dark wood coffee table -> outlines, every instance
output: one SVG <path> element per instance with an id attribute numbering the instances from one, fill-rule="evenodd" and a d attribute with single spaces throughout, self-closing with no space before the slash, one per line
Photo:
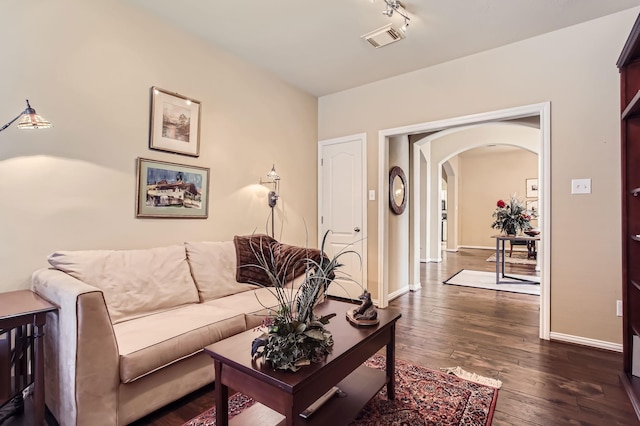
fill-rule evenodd
<path id="1" fill-rule="evenodd" d="M 395 343 L 395 324 L 402 314 L 389 309 L 377 311 L 381 323 L 372 327 L 357 327 L 346 321 L 346 311 L 357 306 L 334 300 L 328 300 L 316 308 L 317 315 L 336 313 L 327 327 L 333 335 L 334 343 L 332 352 L 324 362 L 311 364 L 294 373 L 275 370 L 261 359 L 251 360 L 251 342 L 263 332 L 250 330 L 208 346 L 204 350 L 214 359 L 216 380 L 215 384 L 216 422 L 218 426 L 229 425 L 228 412 L 229 388 L 239 391 L 285 416 L 285 425 L 345 425 L 355 418 L 364 405 L 386 384 L 389 398 L 394 399 Z M 334 386 L 346 393 L 345 397 L 335 397 L 331 399 L 306 420 L 298 415 Z M 369 368 L 363 365 L 368 358 L 386 345 L 386 371 Z"/>

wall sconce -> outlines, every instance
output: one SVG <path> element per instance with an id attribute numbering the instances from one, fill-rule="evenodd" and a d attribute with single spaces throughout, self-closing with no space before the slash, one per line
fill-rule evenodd
<path id="1" fill-rule="evenodd" d="M 273 190 L 270 191 L 268 195 L 268 204 L 271 209 L 271 227 L 272 237 L 275 237 L 274 222 L 274 210 L 276 205 L 279 198 L 279 185 L 280 177 L 277 173 L 275 169 L 275 164 L 273 164 L 272 168 L 267 174 L 268 181 L 264 181 L 260 180 L 260 184 L 274 184 Z"/>
<path id="2" fill-rule="evenodd" d="M 20 119 L 18 126 L 17 124 L 18 129 L 43 129 L 52 127 L 52 124 L 44 119 L 39 115 L 36 112 L 30 105 L 28 100 L 26 100 L 27 108 L 16 117 L 0 128 L 0 132 L 4 130 L 17 120 Z"/>

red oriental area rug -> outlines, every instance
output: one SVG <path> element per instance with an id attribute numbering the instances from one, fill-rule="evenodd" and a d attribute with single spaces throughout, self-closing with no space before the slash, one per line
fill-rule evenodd
<path id="1" fill-rule="evenodd" d="M 499 389 L 462 379 L 454 375 L 432 370 L 400 360 L 396 360 L 396 377 L 395 400 L 387 400 L 385 387 L 366 405 L 351 425 L 356 426 L 390 425 L 469 426 L 491 426 Z M 240 413 L 253 405 L 256 401 L 238 392 L 229 399 L 229 414 L 230 418 Z M 188 422 L 183 426 L 215 426 L 215 406 Z M 366 362 L 367 366 L 384 370 L 385 366 L 385 356 L 375 355 Z"/>

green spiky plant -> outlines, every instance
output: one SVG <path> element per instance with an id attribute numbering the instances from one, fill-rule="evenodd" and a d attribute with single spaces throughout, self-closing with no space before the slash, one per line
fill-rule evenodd
<path id="1" fill-rule="evenodd" d="M 494 220 L 491 226 L 492 228 L 501 230 L 504 233 L 508 235 L 515 235 L 521 231 L 523 232 L 528 230 L 532 227 L 530 222 L 532 218 L 535 218 L 535 214 L 527 210 L 522 202 L 515 195 L 511 195 L 508 203 L 502 200 L 498 200 L 495 211 L 493 212 L 492 216 Z"/>
<path id="2" fill-rule="evenodd" d="M 278 302 L 278 310 L 264 319 L 263 325 L 266 329 L 265 333 L 253 341 L 251 352 L 253 358 L 262 358 L 276 369 L 296 372 L 303 366 L 322 361 L 331 350 L 333 343 L 333 337 L 325 327 L 335 313 L 316 318 L 313 310 L 317 303 L 323 300 L 327 290 L 336 277 L 342 264 L 338 261 L 340 257 L 349 253 L 359 254 L 352 250 L 342 250 L 330 259 L 323 254 L 329 231 L 323 236 L 320 252 L 319 260 L 308 255 L 303 259 L 294 260 L 291 256 L 278 260 L 277 250 L 258 250 L 251 246 L 258 264 L 254 265 L 266 272 L 271 285 L 265 287 L 274 295 Z M 298 262 L 305 262 L 305 277 L 300 287 L 287 286 L 287 279 Z M 340 278 L 350 279 L 345 273 Z"/>

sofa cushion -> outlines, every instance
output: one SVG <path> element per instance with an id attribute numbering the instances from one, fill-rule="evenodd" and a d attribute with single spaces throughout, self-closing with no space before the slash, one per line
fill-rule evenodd
<path id="1" fill-rule="evenodd" d="M 197 289 L 191 276 L 184 247 L 180 245 L 154 248 L 139 250 L 107 250 L 61 251 L 51 254 L 48 259 L 53 267 L 103 291 L 112 323 L 116 323 L 145 314 L 199 301 Z"/>
<path id="2" fill-rule="evenodd" d="M 120 357 L 120 378 L 123 383 L 129 383 L 156 370 L 199 352 L 206 346 L 246 330 L 245 319 L 241 311 L 199 304 L 185 306 L 119 323 L 114 326 Z"/>
<path id="3" fill-rule="evenodd" d="M 236 254 L 233 240 L 224 242 L 186 242 L 185 246 L 189 265 L 191 269 L 191 273 L 198 290 L 200 301 L 215 299 L 236 293 L 251 290 L 258 286 L 236 282 Z"/>
<path id="4" fill-rule="evenodd" d="M 315 266 L 321 262 L 322 258 L 322 253 L 320 250 L 297 246 L 294 246 L 282 243 L 276 243 L 273 246 L 278 267 L 278 278 L 280 282 L 290 282 L 295 278 L 306 272 L 307 268 L 314 269 Z M 325 261 L 328 262 L 328 260 L 325 255 Z"/>
<path id="5" fill-rule="evenodd" d="M 279 305 L 278 300 L 275 294 L 274 288 L 265 287 L 251 291 L 240 293 L 217 299 L 206 301 L 204 305 L 222 309 L 240 310 L 246 314 L 247 320 L 247 329 L 254 328 L 262 323 L 263 318 L 268 315 L 274 315 Z M 286 289 L 288 300 L 295 300 L 296 292 L 304 280 L 304 275 L 300 275 L 294 281 L 287 284 Z"/>
<path id="6" fill-rule="evenodd" d="M 237 262 L 236 280 L 241 283 L 248 283 L 269 286 L 273 284 L 266 269 L 273 271 L 276 263 L 272 247 L 277 241 L 268 235 L 257 234 L 246 236 L 234 236 L 234 240 Z"/>
<path id="7" fill-rule="evenodd" d="M 287 283 L 305 272 L 308 267 L 313 267 L 314 263 L 319 263 L 322 257 L 322 252 L 317 249 L 313 249 L 280 243 L 268 235 L 256 234 L 248 236 L 234 236 L 234 242 L 236 250 L 237 264 L 236 280 L 240 282 L 257 284 L 263 286 L 274 286 L 273 278 L 280 283 Z M 269 270 L 269 274 L 265 269 Z"/>

